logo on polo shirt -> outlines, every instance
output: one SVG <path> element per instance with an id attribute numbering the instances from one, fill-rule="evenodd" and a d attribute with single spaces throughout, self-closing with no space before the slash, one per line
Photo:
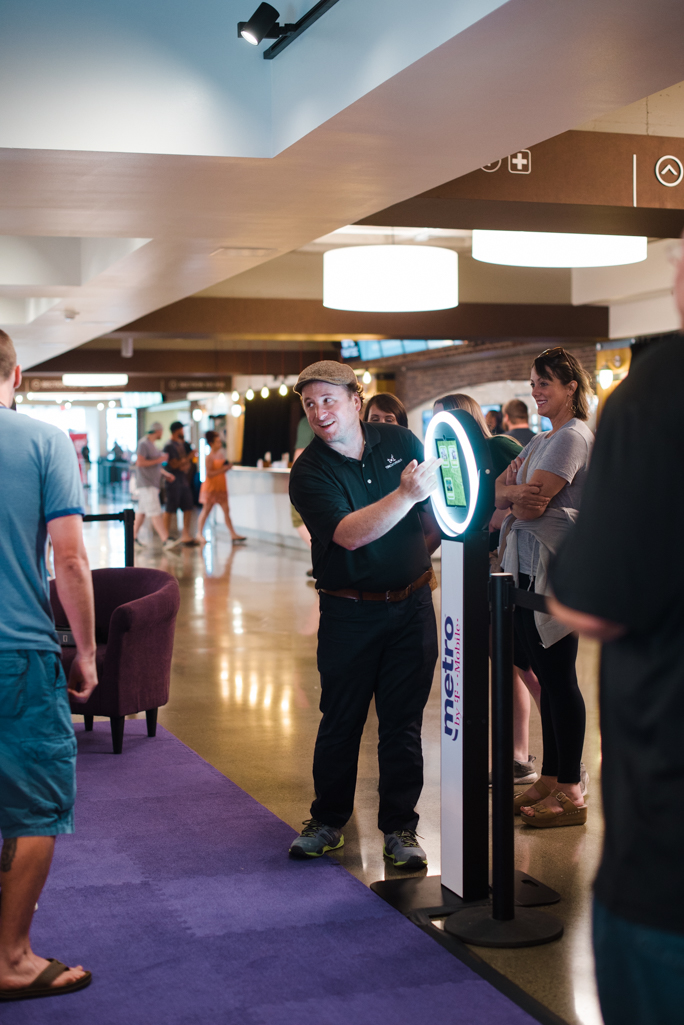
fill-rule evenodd
<path id="1" fill-rule="evenodd" d="M 388 469 L 403 462 L 403 458 L 397 458 L 392 454 L 391 454 L 385 466 L 385 469 Z"/>

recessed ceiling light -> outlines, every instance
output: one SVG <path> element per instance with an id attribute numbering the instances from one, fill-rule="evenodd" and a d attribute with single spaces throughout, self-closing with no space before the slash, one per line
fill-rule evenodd
<path id="1" fill-rule="evenodd" d="M 109 387 L 124 386 L 128 384 L 128 375 L 112 373 L 110 374 L 78 374 L 68 373 L 62 375 L 62 382 L 65 387 Z"/>
<path id="2" fill-rule="evenodd" d="M 214 256 L 221 255 L 235 257 L 261 257 L 269 255 L 278 251 L 274 248 L 252 247 L 232 247 L 225 246 L 217 248 L 209 255 Z"/>

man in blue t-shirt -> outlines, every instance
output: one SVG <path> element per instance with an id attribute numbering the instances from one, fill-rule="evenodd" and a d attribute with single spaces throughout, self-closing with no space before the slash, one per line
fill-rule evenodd
<path id="1" fill-rule="evenodd" d="M 0 831 L 3 839 L 0 867 L 2 914 L 0 918 L 0 1001 L 62 994 L 86 987 L 92 979 L 89 972 L 38 956 L 31 951 L 29 932 L 33 911 L 48 875 L 57 833 L 73 833 L 76 746 L 68 697 L 85 702 L 97 685 L 92 580 L 82 537 L 83 500 L 76 452 L 69 438 L 56 428 L 18 413 L 11 407 L 22 377 L 11 338 L 0 329 L 0 574 Z M 57 590 L 78 648 L 71 672 L 68 693 L 50 604 L 45 556 L 48 533 L 53 545 Z"/>

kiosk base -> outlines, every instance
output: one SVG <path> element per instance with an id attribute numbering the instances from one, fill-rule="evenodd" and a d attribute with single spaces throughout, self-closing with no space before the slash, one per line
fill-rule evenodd
<path id="1" fill-rule="evenodd" d="M 370 889 L 401 913 L 406 915 L 419 910 L 434 918 L 450 915 L 465 908 L 489 908 L 489 899 L 467 902 L 463 900 L 441 883 L 441 876 L 414 877 L 383 880 L 372 883 Z M 561 899 L 561 894 L 523 872 L 515 870 L 515 903 L 517 907 L 531 907 L 556 903 Z"/>
<path id="2" fill-rule="evenodd" d="M 477 946 L 500 948 L 526 947 L 545 944 L 560 938 L 563 934 L 564 928 L 563 922 L 556 916 L 531 908 L 521 908 L 516 910 L 514 918 L 507 920 L 497 920 L 492 917 L 490 908 L 482 907 L 467 907 L 448 918 L 444 924 L 445 931 L 464 942 Z"/>

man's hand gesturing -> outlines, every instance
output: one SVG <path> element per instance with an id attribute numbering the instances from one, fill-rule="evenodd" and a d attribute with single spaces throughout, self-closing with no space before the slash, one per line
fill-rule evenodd
<path id="1" fill-rule="evenodd" d="M 437 483 L 435 472 L 441 462 L 441 458 L 431 458 L 420 464 L 415 459 L 410 462 L 401 474 L 399 489 L 403 496 L 410 500 L 412 504 L 423 501 L 435 490 Z"/>

